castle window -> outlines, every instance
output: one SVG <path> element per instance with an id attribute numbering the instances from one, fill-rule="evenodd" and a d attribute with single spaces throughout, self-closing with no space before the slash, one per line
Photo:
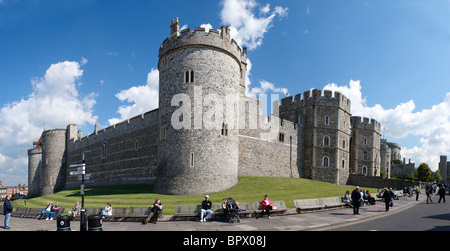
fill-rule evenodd
<path id="1" fill-rule="evenodd" d="M 222 124 L 221 135 L 224 136 L 228 136 L 228 125 L 225 123 Z"/>
<path id="2" fill-rule="evenodd" d="M 193 70 L 189 70 L 185 72 L 185 81 L 186 85 L 188 83 L 194 83 L 195 78 L 194 77 L 194 72 Z"/>
<path id="3" fill-rule="evenodd" d="M 322 166 L 328 167 L 329 165 L 329 158 L 325 156 L 323 159 L 322 164 Z"/>
<path id="4" fill-rule="evenodd" d="M 166 127 L 164 126 L 163 125 L 160 129 L 160 140 L 162 140 L 166 138 Z"/>
<path id="5" fill-rule="evenodd" d="M 346 147 L 346 142 L 347 141 L 343 140 L 343 149 L 347 148 Z"/>
<path id="6" fill-rule="evenodd" d="M 103 143 L 102 150 L 102 157 L 106 157 L 107 156 L 106 143 Z"/>
<path id="7" fill-rule="evenodd" d="M 326 146 L 330 146 L 330 138 L 327 136 L 326 135 L 323 139 L 323 145 Z"/>
<path id="8" fill-rule="evenodd" d="M 366 146 L 367 142 L 367 138 L 364 138 L 364 143 Z"/>
<path id="9" fill-rule="evenodd" d="M 368 160 L 368 154 L 365 150 L 364 153 L 364 160 Z"/>
<path id="10" fill-rule="evenodd" d="M 363 166 L 362 169 L 362 174 L 366 175 L 367 173 L 367 167 Z"/>
<path id="11" fill-rule="evenodd" d="M 345 168 L 345 160 L 342 160 L 342 168 Z"/>
<path id="12" fill-rule="evenodd" d="M 194 167 L 194 163 L 195 165 L 194 160 L 194 154 L 192 151 L 190 154 L 190 167 Z"/>
<path id="13" fill-rule="evenodd" d="M 284 142 L 285 140 L 285 134 L 283 133 L 279 133 L 279 140 L 280 142 Z"/>
<path id="14" fill-rule="evenodd" d="M 329 118 L 327 115 L 325 118 L 325 125 L 329 125 Z"/>

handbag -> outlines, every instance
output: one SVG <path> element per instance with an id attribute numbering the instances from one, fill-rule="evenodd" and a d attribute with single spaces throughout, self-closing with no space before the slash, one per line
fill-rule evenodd
<path id="1" fill-rule="evenodd" d="M 391 207 L 395 206 L 394 205 L 393 201 L 391 199 L 390 206 Z"/>

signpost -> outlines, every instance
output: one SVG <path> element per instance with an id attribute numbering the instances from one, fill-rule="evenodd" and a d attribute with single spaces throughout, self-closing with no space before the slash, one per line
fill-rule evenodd
<path id="1" fill-rule="evenodd" d="M 84 193 L 85 167 L 85 153 L 87 152 L 83 152 L 82 163 L 83 164 L 78 164 L 70 165 L 70 168 L 77 168 L 77 171 L 74 171 L 70 172 L 70 175 L 81 175 L 81 189 L 80 187 L 81 192 L 82 200 L 80 220 L 80 231 L 86 231 L 87 229 L 86 222 L 86 218 L 84 204 Z"/>

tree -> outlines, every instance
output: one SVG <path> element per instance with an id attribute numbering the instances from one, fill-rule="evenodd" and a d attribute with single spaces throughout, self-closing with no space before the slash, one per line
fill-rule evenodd
<path id="1" fill-rule="evenodd" d="M 421 163 L 417 169 L 415 170 L 415 174 L 416 178 L 423 182 L 426 182 L 431 180 L 432 176 L 432 172 L 427 163 Z"/>

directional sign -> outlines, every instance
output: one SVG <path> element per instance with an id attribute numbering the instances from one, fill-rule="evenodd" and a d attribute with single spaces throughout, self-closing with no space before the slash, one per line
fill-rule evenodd
<path id="1" fill-rule="evenodd" d="M 76 168 L 85 167 L 85 164 L 73 164 L 75 165 L 70 165 L 70 168 Z"/>
<path id="2" fill-rule="evenodd" d="M 73 171 L 69 173 L 71 174 L 69 175 L 82 175 L 86 173 L 83 171 Z"/>

